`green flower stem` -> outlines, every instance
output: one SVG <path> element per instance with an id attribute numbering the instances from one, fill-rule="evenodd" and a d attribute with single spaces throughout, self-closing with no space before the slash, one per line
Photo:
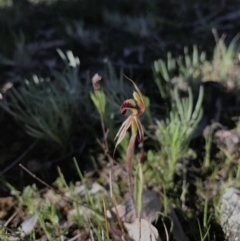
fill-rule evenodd
<path id="1" fill-rule="evenodd" d="M 132 157 L 134 149 L 135 141 L 136 141 L 137 133 L 134 134 L 133 131 L 134 126 L 133 126 L 135 122 L 133 122 L 132 125 L 132 133 L 127 150 L 126 157 L 127 158 L 126 163 L 126 167 L 128 179 L 128 187 L 129 191 L 130 199 L 132 203 L 136 217 L 137 217 L 137 212 L 134 197 L 133 187 L 132 174 Z"/>

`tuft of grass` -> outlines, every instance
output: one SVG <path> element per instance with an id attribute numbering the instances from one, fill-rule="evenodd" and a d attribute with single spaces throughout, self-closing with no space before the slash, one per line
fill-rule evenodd
<path id="1" fill-rule="evenodd" d="M 80 126 L 78 123 L 78 130 L 82 128 L 85 122 L 84 117 L 84 111 L 88 108 L 90 111 L 90 104 L 87 108 L 87 103 L 88 96 L 86 92 L 87 90 L 85 85 L 79 81 L 79 66 L 80 62 L 78 58 L 74 56 L 72 52 L 68 50 L 65 55 L 60 49 L 58 52 L 65 64 L 65 68 L 60 72 L 54 71 L 54 80 L 47 78 L 41 78 L 35 75 L 33 76 L 31 80 L 25 80 L 19 87 L 15 86 L 10 89 L 6 94 L 0 104 L 3 109 L 11 115 L 25 127 L 27 133 L 35 138 L 54 143 L 65 149 L 73 131 L 73 125 L 75 127 L 77 113 L 81 111 L 82 117 Z"/>

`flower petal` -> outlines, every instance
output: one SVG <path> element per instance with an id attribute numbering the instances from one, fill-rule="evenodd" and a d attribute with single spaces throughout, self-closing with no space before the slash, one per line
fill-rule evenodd
<path id="1" fill-rule="evenodd" d="M 131 125 L 133 120 L 133 116 L 131 114 L 123 123 L 118 132 L 115 138 L 115 139 L 118 138 L 116 143 L 113 156 L 115 155 L 115 152 L 117 147 L 121 142 L 125 136 L 127 130 Z"/>
<path id="2" fill-rule="evenodd" d="M 125 124 L 123 128 L 121 128 L 121 131 L 119 133 L 118 140 L 117 138 L 116 146 L 122 141 L 125 135 L 127 130 L 130 126 L 132 122 L 132 116 L 129 116 L 126 123 Z"/>
<path id="3" fill-rule="evenodd" d="M 122 124 L 117 133 L 114 139 L 115 141 L 116 139 L 119 135 L 122 130 L 125 126 L 129 118 L 129 116 Z"/>
<path id="4" fill-rule="evenodd" d="M 132 99 L 127 99 L 129 100 L 125 100 L 122 104 L 120 108 L 121 114 L 122 114 L 124 115 L 128 109 L 129 110 L 134 114 L 137 114 L 138 112 L 138 110 L 136 108 L 136 104 L 134 100 Z"/>
<path id="5" fill-rule="evenodd" d="M 144 137 L 144 131 L 141 123 L 138 117 L 134 117 L 134 119 L 137 125 L 138 133 L 138 141 L 141 142 L 143 141 Z"/>

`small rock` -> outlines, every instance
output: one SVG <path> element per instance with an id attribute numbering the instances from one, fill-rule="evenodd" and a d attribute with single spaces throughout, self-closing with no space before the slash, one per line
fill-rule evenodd
<path id="1" fill-rule="evenodd" d="M 219 130 L 214 133 L 213 140 L 219 147 L 223 148 L 230 154 L 232 154 L 238 150 L 240 145 L 240 136 L 235 129 L 231 130 Z"/>
<path id="2" fill-rule="evenodd" d="M 222 196 L 220 200 L 219 206 L 220 216 L 220 221 L 227 240 L 230 241 L 240 241 L 240 190 L 232 187 L 226 189 Z"/>
<path id="3" fill-rule="evenodd" d="M 134 241 L 159 241 L 161 240 L 158 233 L 157 229 L 150 223 L 146 220 L 142 219 L 141 220 L 137 219 L 136 218 L 134 222 L 130 224 L 128 223 L 124 223 L 124 225 L 128 232 L 129 237 Z"/>
<path id="4" fill-rule="evenodd" d="M 160 200 L 159 194 L 153 191 L 149 190 L 144 190 L 143 192 L 142 213 L 141 217 L 150 223 L 151 223 L 157 219 L 157 213 L 161 212 L 162 204 Z M 112 218 L 116 219 L 116 209 L 117 207 L 118 214 L 123 222 L 132 223 L 136 220 L 136 216 L 133 208 L 130 199 L 126 199 L 122 204 L 116 206 L 116 208 L 114 207 L 110 210 L 107 211 L 107 214 L 108 218 Z"/>

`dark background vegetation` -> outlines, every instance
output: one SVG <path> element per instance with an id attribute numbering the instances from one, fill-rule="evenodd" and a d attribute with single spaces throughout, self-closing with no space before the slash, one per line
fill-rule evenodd
<path id="1" fill-rule="evenodd" d="M 57 47 L 63 51 L 70 50 L 81 59 L 79 81 L 86 82 L 87 87 L 91 88 L 91 76 L 97 72 L 103 75 L 107 70 L 107 63 L 111 62 L 119 76 L 120 70 L 138 82 L 146 95 L 153 99 L 155 104 L 159 106 L 164 106 L 164 102 L 156 93 L 156 88 L 152 78 L 152 69 L 153 61 L 159 58 L 165 59 L 168 51 L 172 52 L 173 56 L 177 56 L 183 53 L 183 48 L 188 45 L 191 50 L 193 44 L 198 45 L 200 50 L 206 51 L 208 58 L 212 54 L 215 42 L 212 32 L 213 27 L 217 30 L 219 35 L 226 34 L 225 42 L 229 43 L 239 30 L 240 15 L 238 9 L 240 0 L 226 1 L 205 0 L 199 1 L 184 0 L 180 1 L 174 0 L 166 1 L 148 0 L 130 1 L 126 0 L 116 1 L 109 0 L 99 1 L 95 0 L 85 1 L 54 1 L 0 0 L 0 34 L 1 38 L 0 51 L 0 86 L 10 82 L 17 86 L 25 79 L 29 79 L 34 74 L 44 77 L 52 76 L 52 70 L 61 70 L 63 66 L 56 51 Z M 1 108 L 0 131 L 0 170 L 4 172 L 4 178 L 8 181 L 17 185 L 20 189 L 33 180 L 21 170 L 17 164 L 7 170 L 9 166 L 26 151 L 26 155 L 19 160 L 24 165 L 40 166 L 36 173 L 49 183 L 56 178 L 56 165 L 60 165 L 63 169 L 67 178 L 74 179 L 71 161 L 74 155 L 84 171 L 92 169 L 89 156 L 96 159 L 101 149 L 96 142 L 96 137 L 101 138 L 100 124 L 97 120 L 93 121 L 83 115 L 78 117 L 89 126 L 90 131 L 86 128 L 79 129 L 73 128 L 69 141 L 71 144 L 62 149 L 53 144 L 46 141 L 39 140 L 31 150 L 27 150 L 36 139 L 26 134 L 23 124 L 18 122 Z M 110 139 L 110 147 L 113 148 L 113 141 Z M 3 186 L 0 191 L 5 191 Z"/>

